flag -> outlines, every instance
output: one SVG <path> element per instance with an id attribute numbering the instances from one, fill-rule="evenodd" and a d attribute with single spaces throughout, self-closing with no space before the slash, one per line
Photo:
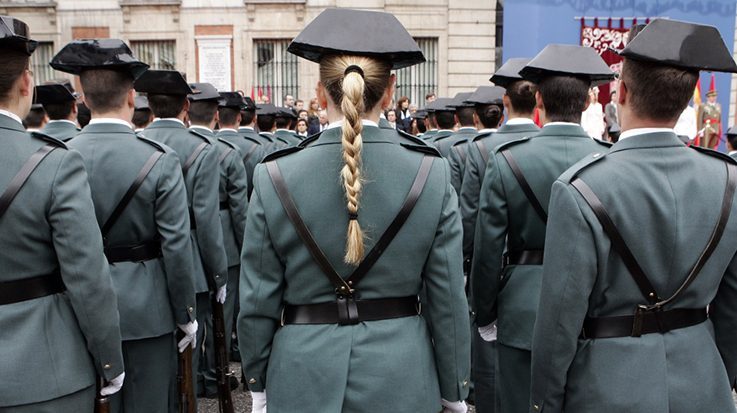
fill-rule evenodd
<path id="1" fill-rule="evenodd" d="M 252 86 L 251 91 L 251 98 L 254 102 L 256 101 L 255 94 L 255 90 L 254 86 Z"/>

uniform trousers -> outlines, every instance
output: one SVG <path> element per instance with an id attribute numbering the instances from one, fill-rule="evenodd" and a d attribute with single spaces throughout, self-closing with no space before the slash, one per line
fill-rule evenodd
<path id="1" fill-rule="evenodd" d="M 196 317 L 198 324 L 198 329 L 196 339 L 196 347 L 193 352 L 192 368 L 193 368 L 192 376 L 195 380 L 195 394 L 199 395 L 205 390 L 200 371 L 200 363 L 205 364 L 204 358 L 205 344 L 205 337 L 207 328 L 207 321 L 212 319 L 212 315 L 210 299 L 210 292 L 196 293 L 197 312 Z"/>
<path id="2" fill-rule="evenodd" d="M 6 407 L 0 407 L 0 413 L 92 413 L 94 409 L 94 403 L 96 387 L 94 385 L 74 393 L 58 398 L 42 402 Z"/>
<path id="3" fill-rule="evenodd" d="M 474 383 L 475 407 L 477 413 L 495 413 L 497 410 L 498 399 L 496 396 L 496 388 L 497 348 L 497 341 L 489 342 L 482 339 L 477 328 L 472 333 L 472 350 L 473 355 L 472 364 L 473 368 L 472 373 L 472 378 Z"/>
<path id="4" fill-rule="evenodd" d="M 205 393 L 209 395 L 217 393 L 216 362 L 216 353 L 214 336 L 213 321 L 213 317 L 208 317 L 206 321 L 205 337 L 204 342 L 205 347 L 204 363 L 200 363 L 200 367 L 198 375 L 198 383 L 204 382 Z M 240 265 L 229 268 L 228 272 L 226 301 L 223 306 L 224 318 L 225 342 L 226 347 L 225 352 L 226 356 L 230 354 L 231 338 L 231 334 L 233 330 L 234 318 L 234 313 L 236 304 L 240 272 Z"/>
<path id="5" fill-rule="evenodd" d="M 500 398 L 499 413 L 523 413 L 529 411 L 530 399 L 531 373 L 531 351 L 507 346 L 498 342 L 497 348 L 498 354 L 498 397 Z"/>
<path id="6" fill-rule="evenodd" d="M 136 340 L 127 340 L 122 342 L 122 347 L 126 374 L 122 390 L 111 397 L 111 413 L 164 413 L 176 411 L 176 387 L 177 353 L 174 334 L 170 333 L 158 337 Z"/>

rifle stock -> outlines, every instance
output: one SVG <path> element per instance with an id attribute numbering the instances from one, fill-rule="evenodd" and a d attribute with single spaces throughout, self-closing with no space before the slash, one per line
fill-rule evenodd
<path id="1" fill-rule="evenodd" d="M 226 342 L 226 336 L 224 319 L 223 304 L 216 301 L 215 294 L 211 295 L 213 323 L 213 334 L 215 349 L 217 387 L 220 413 L 234 413 L 234 409 L 231 394 L 228 370 L 229 370 L 229 365 Z"/>
<path id="2" fill-rule="evenodd" d="M 178 364 L 177 381 L 179 405 L 179 413 L 196 413 L 196 404 L 194 392 L 194 388 L 192 378 L 192 347 L 188 345 L 184 352 L 178 353 Z M 178 329 L 177 342 L 183 338 L 185 334 Z"/>
<path id="3" fill-rule="evenodd" d="M 110 401 L 108 396 L 104 396 L 100 395 L 100 391 L 104 386 L 104 380 L 102 377 L 98 377 L 96 381 L 96 389 L 95 402 L 94 413 L 110 413 Z"/>

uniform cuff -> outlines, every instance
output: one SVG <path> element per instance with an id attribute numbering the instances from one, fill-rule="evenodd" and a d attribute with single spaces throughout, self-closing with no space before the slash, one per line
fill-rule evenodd
<path id="1" fill-rule="evenodd" d="M 265 392 L 265 377 L 256 377 L 246 375 L 246 384 L 250 392 Z"/>
<path id="2" fill-rule="evenodd" d="M 98 366 L 98 371 L 100 372 L 100 376 L 104 378 L 106 382 L 108 382 L 122 374 L 124 371 L 124 366 L 121 357 L 121 360 L 117 362 L 111 361 L 113 360 L 103 361 L 102 365 Z"/>
<path id="3" fill-rule="evenodd" d="M 191 304 L 183 309 L 175 312 L 174 317 L 175 315 L 175 323 L 178 325 L 183 325 L 187 324 L 196 320 L 196 304 Z"/>

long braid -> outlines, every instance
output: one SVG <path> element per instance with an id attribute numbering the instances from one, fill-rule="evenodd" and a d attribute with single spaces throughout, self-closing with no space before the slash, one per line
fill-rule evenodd
<path id="1" fill-rule="evenodd" d="M 349 220 L 347 234 L 346 250 L 344 261 L 349 264 L 358 265 L 364 257 L 364 236 L 358 218 L 359 201 L 362 187 L 361 164 L 362 136 L 361 137 L 362 128 L 361 113 L 363 113 L 364 87 L 364 79 L 359 73 L 350 72 L 344 76 L 342 85 L 343 97 L 341 103 L 341 110 L 345 118 L 342 128 L 342 156 L 345 164 L 340 172 L 345 191 Z"/>

